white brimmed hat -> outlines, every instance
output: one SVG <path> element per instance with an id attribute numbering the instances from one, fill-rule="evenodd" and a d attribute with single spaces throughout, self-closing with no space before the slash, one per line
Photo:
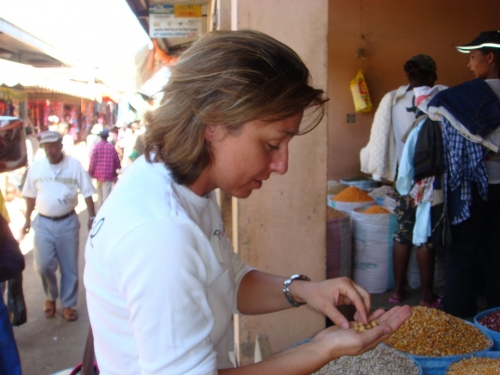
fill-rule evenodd
<path id="1" fill-rule="evenodd" d="M 500 31 L 487 31 L 485 32 L 481 32 L 472 42 L 456 47 L 458 51 L 463 53 L 467 53 L 472 50 L 475 50 L 483 48 L 496 48 L 500 49 Z"/>

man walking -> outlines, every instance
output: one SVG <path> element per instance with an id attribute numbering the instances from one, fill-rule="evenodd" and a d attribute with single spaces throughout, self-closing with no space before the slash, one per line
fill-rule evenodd
<path id="1" fill-rule="evenodd" d="M 26 200 L 27 205 L 23 232 L 27 233 L 32 225 L 35 231 L 34 240 L 34 252 L 35 270 L 40 275 L 46 297 L 44 311 L 47 318 L 55 317 L 56 307 L 56 299 L 60 297 L 63 318 L 69 321 L 75 321 L 78 317 L 77 311 L 72 308 L 76 305 L 78 289 L 78 251 L 80 223 L 74 209 L 78 202 L 78 191 L 84 196 L 89 216 L 88 227 L 90 228 L 95 217 L 94 204 L 92 198 L 95 190 L 87 173 L 78 160 L 63 153 L 62 136 L 59 132 L 48 131 L 42 135 L 40 143 L 46 154 L 46 158 L 37 161 L 30 167 L 22 193 Z M 59 264 L 61 274 L 59 294 L 56 276 L 56 271 Z M 31 215 L 36 205 L 38 214 L 31 223 Z"/>
<path id="2" fill-rule="evenodd" d="M 99 207 L 100 208 L 111 192 L 113 186 L 117 180 L 117 174 L 116 170 L 121 167 L 120 161 L 115 147 L 108 142 L 109 131 L 106 129 L 100 133 L 101 141 L 95 145 L 91 152 L 89 167 L 89 175 L 97 180 L 97 188 Z"/>

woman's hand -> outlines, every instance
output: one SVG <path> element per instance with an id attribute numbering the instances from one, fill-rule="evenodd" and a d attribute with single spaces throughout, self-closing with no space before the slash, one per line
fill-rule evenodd
<path id="1" fill-rule="evenodd" d="M 370 315 L 369 319 L 377 321 L 378 325 L 361 333 L 359 333 L 353 329 L 344 329 L 334 326 L 328 328 L 321 331 L 314 337 L 313 341 L 318 340 L 326 347 L 330 349 L 331 358 L 334 359 L 344 355 L 358 355 L 375 348 L 381 342 L 386 339 L 407 319 L 411 316 L 411 310 L 409 306 L 397 306 L 386 312 L 382 309 L 376 311 Z"/>
<path id="2" fill-rule="evenodd" d="M 368 322 L 368 316 L 371 306 L 370 294 L 360 286 L 354 283 L 351 279 L 344 277 L 317 282 L 294 281 L 291 285 L 291 294 L 299 301 L 304 301 L 311 307 L 321 312 L 327 316 L 338 326 L 344 328 L 349 328 L 349 323 L 343 314 L 335 306 L 352 304 L 356 307 L 358 319 L 366 325 Z"/>

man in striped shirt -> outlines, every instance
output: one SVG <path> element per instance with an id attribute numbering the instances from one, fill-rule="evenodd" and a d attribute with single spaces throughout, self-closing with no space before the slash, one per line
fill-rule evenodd
<path id="1" fill-rule="evenodd" d="M 117 174 L 116 170 L 121 167 L 119 158 L 116 149 L 107 140 L 110 132 L 105 128 L 100 134 L 101 139 L 93 148 L 90 156 L 89 175 L 97 181 L 98 207 L 101 207 L 104 202 L 111 192 L 113 186 L 117 180 Z"/>

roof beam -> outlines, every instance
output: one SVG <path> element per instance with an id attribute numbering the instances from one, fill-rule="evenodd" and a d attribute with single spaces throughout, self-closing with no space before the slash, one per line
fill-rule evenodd
<path id="1" fill-rule="evenodd" d="M 88 67 L 80 61 L 62 51 L 55 48 L 49 44 L 26 32 L 16 26 L 1 18 L 0 19 L 0 32 L 7 34 L 16 39 L 30 46 L 39 50 L 44 53 L 69 66 L 84 67 Z"/>

